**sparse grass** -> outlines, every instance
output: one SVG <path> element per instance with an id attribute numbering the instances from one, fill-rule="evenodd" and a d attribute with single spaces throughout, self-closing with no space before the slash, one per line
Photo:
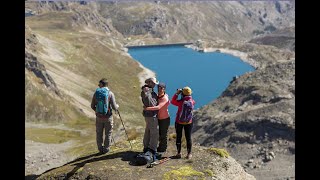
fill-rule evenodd
<path id="1" fill-rule="evenodd" d="M 143 148 L 143 139 L 142 141 L 143 137 L 142 136 L 138 136 L 135 140 L 130 140 L 130 141 L 132 145 L 133 150 L 136 151 L 141 151 Z M 115 147 L 114 144 L 112 144 L 113 148 L 121 149 L 123 149 L 121 150 L 130 148 L 130 146 L 129 142 L 126 137 L 122 139 L 117 141 Z"/>
<path id="2" fill-rule="evenodd" d="M 66 153 L 71 155 L 72 156 L 85 156 L 93 154 L 98 152 L 97 150 L 97 146 L 95 141 L 94 140 L 96 139 L 90 139 L 94 141 L 92 141 L 88 143 L 77 143 L 81 145 L 75 146 L 67 150 Z M 84 141 L 83 139 L 82 142 Z"/>
<path id="3" fill-rule="evenodd" d="M 171 135 L 170 133 L 168 137 L 169 141 L 177 139 L 176 138 L 176 133 L 171 133 Z"/>
<path id="4" fill-rule="evenodd" d="M 75 139 L 80 137 L 80 132 L 76 131 L 63 130 L 59 129 L 49 128 L 26 128 L 26 139 L 31 140 L 36 142 L 47 143 L 62 143 L 67 141 L 71 139 Z"/>
<path id="5" fill-rule="evenodd" d="M 128 129 L 128 140 L 134 140 L 138 138 L 141 134 L 142 133 L 137 132 L 135 128 L 131 128 L 133 129 Z"/>
<path id="6" fill-rule="evenodd" d="M 195 170 L 190 166 L 183 166 L 176 170 L 172 170 L 164 174 L 164 178 L 162 179 L 169 180 L 174 179 L 179 180 L 185 177 L 189 177 L 194 176 L 201 178 L 204 178 L 205 174 L 202 172 L 197 171 Z"/>
<path id="7" fill-rule="evenodd" d="M 76 44 L 73 46 L 77 49 L 79 49 L 83 48 L 83 45 Z"/>
<path id="8" fill-rule="evenodd" d="M 203 171 L 205 173 L 212 177 L 214 176 L 214 172 L 212 170 L 208 169 L 207 169 Z"/>
<path id="9" fill-rule="evenodd" d="M 82 121 L 89 121 L 89 119 L 79 112 L 74 106 L 62 99 L 49 95 L 49 94 L 54 94 L 54 92 L 50 92 L 44 85 L 35 83 L 32 79 L 37 79 L 34 74 L 30 73 L 31 72 L 26 72 L 26 84 L 25 88 L 26 94 L 25 102 L 26 116 L 26 121 L 41 122 L 65 122 L 76 119 L 82 119 Z"/>
<path id="10" fill-rule="evenodd" d="M 64 123 L 64 125 L 65 125 L 71 128 L 82 129 L 89 129 L 87 128 L 91 129 L 95 128 L 95 121 L 93 120 L 89 120 L 88 118 L 84 117 L 82 118 L 78 118 L 70 120 Z"/>
<path id="11" fill-rule="evenodd" d="M 72 28 L 71 21 L 71 15 L 73 14 L 66 12 L 49 12 L 44 14 L 30 17 L 26 19 L 26 24 L 30 25 L 35 29 L 44 29 L 49 32 L 63 30 L 67 30 Z"/>
<path id="12" fill-rule="evenodd" d="M 208 151 L 211 152 L 212 152 L 222 157 L 224 157 L 228 158 L 230 156 L 228 152 L 224 149 L 214 148 L 209 148 Z"/>

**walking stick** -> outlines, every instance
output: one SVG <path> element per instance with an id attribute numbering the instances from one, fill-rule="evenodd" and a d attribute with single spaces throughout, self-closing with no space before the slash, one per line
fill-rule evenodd
<path id="1" fill-rule="evenodd" d="M 119 110 L 117 110 L 118 113 L 123 126 L 127 137 L 130 144 L 131 149 L 132 151 L 132 146 L 128 136 L 127 132 L 125 128 L 125 126 L 121 117 Z"/>

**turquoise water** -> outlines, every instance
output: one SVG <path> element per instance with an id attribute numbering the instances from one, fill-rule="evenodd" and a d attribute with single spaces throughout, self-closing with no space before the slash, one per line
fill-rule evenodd
<path id="1" fill-rule="evenodd" d="M 239 76 L 250 71 L 254 71 L 254 68 L 248 64 L 243 62 L 237 57 L 227 54 L 215 52 L 209 53 L 204 53 L 198 52 L 180 45 L 180 46 L 145 47 L 129 48 L 129 54 L 136 60 L 149 69 L 155 72 L 158 80 L 165 83 L 167 87 L 166 92 L 171 100 L 177 88 L 182 88 L 189 85 L 193 92 L 192 97 L 196 101 L 195 108 L 196 109 L 203 106 L 211 102 L 219 96 L 226 89 L 233 77 L 237 75 Z M 171 125 L 174 124 L 175 116 L 177 110 L 177 106 L 170 105 L 169 110 L 171 121 Z M 157 88 L 155 88 L 155 92 L 157 92 Z"/>

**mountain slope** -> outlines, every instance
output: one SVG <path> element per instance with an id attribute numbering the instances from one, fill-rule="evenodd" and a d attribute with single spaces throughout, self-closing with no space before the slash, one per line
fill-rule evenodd
<path id="1" fill-rule="evenodd" d="M 268 45 L 272 45 L 276 47 L 284 49 L 288 49 L 292 51 L 295 51 L 295 29 L 291 27 L 289 28 L 287 28 L 276 30 L 270 33 L 265 35 L 259 36 L 250 40 L 249 42 L 251 43 Z"/>
<path id="2" fill-rule="evenodd" d="M 141 108 L 137 108 L 133 103 L 139 103 L 138 96 L 134 97 L 129 96 L 128 92 L 120 90 L 127 87 L 136 91 L 137 95 L 139 90 L 134 88 L 139 83 L 137 75 L 141 70 L 137 62 L 131 60 L 129 56 L 121 50 L 121 45 L 115 37 L 106 36 L 94 29 L 89 29 L 85 27 L 77 26 L 71 29 L 73 21 L 71 17 L 77 15 L 70 13 L 61 13 L 49 12 L 42 15 L 30 17 L 26 18 L 26 23 L 32 31 L 32 35 L 36 41 L 34 42 L 39 47 L 35 48 L 26 44 L 26 51 L 33 55 L 46 69 L 46 73 L 49 75 L 56 85 L 57 89 L 62 93 L 71 97 L 73 105 L 79 107 L 83 113 L 89 117 L 95 117 L 90 107 L 90 103 L 93 92 L 97 86 L 97 82 L 103 77 L 107 77 L 110 82 L 110 88 L 113 89 L 118 101 L 122 106 L 124 116 L 125 118 L 129 112 L 131 117 L 137 112 L 141 111 Z M 139 112 L 136 116 L 141 116 Z M 54 26 L 58 23 L 58 27 Z"/>
<path id="3" fill-rule="evenodd" d="M 251 173 L 256 177 L 260 179 L 277 179 L 294 177 L 295 133 L 295 66 L 294 53 L 287 50 L 279 50 L 272 46 L 265 46 L 250 44 L 240 44 L 221 42 L 199 42 L 197 47 L 192 47 L 204 51 L 220 49 L 222 52 L 226 51 L 234 53 L 240 51 L 244 53 L 243 58 L 252 65 L 256 66 L 257 70 L 235 78 L 231 81 L 229 86 L 216 100 L 201 108 L 195 112 L 193 134 L 196 142 L 203 146 L 226 147 L 230 153 L 234 157 Z M 270 171 L 267 176 L 263 172 L 267 170 Z"/>

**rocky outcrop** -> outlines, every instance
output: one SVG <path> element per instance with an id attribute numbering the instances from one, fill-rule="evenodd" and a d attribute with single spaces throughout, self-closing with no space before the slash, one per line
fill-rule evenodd
<path id="1" fill-rule="evenodd" d="M 39 41 L 36 35 L 32 32 L 31 28 L 27 25 L 25 27 L 25 34 L 26 38 L 25 43 L 25 50 L 26 48 L 25 55 L 25 68 L 33 73 L 34 73 L 34 75 L 40 79 L 47 89 L 54 92 L 57 95 L 61 96 L 61 94 L 54 81 L 51 76 L 47 73 L 45 66 L 40 62 L 36 56 L 31 53 L 33 53 L 38 54 L 36 53 L 42 49 L 39 45 Z"/>
<path id="2" fill-rule="evenodd" d="M 265 169 L 271 168 L 273 173 L 268 175 L 269 178 L 285 178 L 294 176 L 294 168 L 291 167 L 294 162 L 295 136 L 295 66 L 294 53 L 277 49 L 270 46 L 259 46 L 251 44 L 244 45 L 224 42 L 198 42 L 199 49 L 219 49 L 224 50 L 226 46 L 230 52 L 236 51 L 247 52 L 243 58 L 248 60 L 246 61 L 254 64 L 257 70 L 235 78 L 231 81 L 229 86 L 218 99 L 196 111 L 194 119 L 195 123 L 193 133 L 196 142 L 205 146 L 226 147 L 237 160 L 239 160 L 248 171 L 257 177 L 263 179 L 263 175 L 259 173 Z M 271 162 L 274 158 L 274 150 L 279 156 L 276 157 L 278 165 L 274 166 Z M 291 164 L 289 169 L 284 169 L 278 166 L 284 163 Z M 257 163 L 246 165 L 251 157 Z M 267 150 L 261 153 L 261 149 Z M 280 168 L 282 173 L 277 172 Z M 263 168 L 260 172 L 257 169 Z"/>
<path id="3" fill-rule="evenodd" d="M 41 79 L 44 84 L 48 89 L 52 91 L 56 94 L 60 96 L 61 96 L 61 94 L 54 81 L 50 75 L 46 72 L 46 69 L 44 65 L 38 61 L 36 57 L 33 55 L 27 52 L 25 52 L 25 68 L 30 71 L 34 73 L 37 77 Z"/>
<path id="4" fill-rule="evenodd" d="M 134 164 L 135 157 L 141 149 L 142 136 L 133 142 L 133 150 L 128 150 L 128 144 L 123 142 L 118 142 L 116 147 L 111 145 L 111 151 L 107 154 L 103 155 L 91 154 L 79 158 L 60 167 L 52 169 L 40 175 L 37 179 L 104 179 L 156 179 L 211 179 L 228 180 L 232 179 L 239 180 L 254 180 L 255 178 L 251 175 L 245 172 L 241 165 L 237 162 L 222 149 L 208 148 L 197 146 L 193 146 L 193 157 L 191 160 L 183 159 L 172 159 L 160 165 L 150 168 L 146 168 L 146 166 L 138 166 Z M 175 140 L 171 139 L 168 143 L 168 148 L 167 152 L 164 156 L 168 157 L 176 153 Z M 223 154 L 219 152 L 225 152 Z"/>
<path id="5" fill-rule="evenodd" d="M 224 140 L 221 144 L 228 142 L 254 143 L 258 140 L 263 139 L 266 132 L 270 141 L 281 139 L 285 139 L 294 142 L 295 118 L 294 108 L 295 94 L 294 69 L 295 65 L 294 60 L 282 63 L 268 66 L 266 68 L 244 75 L 233 81 L 217 100 L 195 112 L 196 125 L 194 130 L 196 135 L 198 130 L 202 129 L 207 136 L 200 137 L 196 140 L 204 145 L 212 145 Z"/>

